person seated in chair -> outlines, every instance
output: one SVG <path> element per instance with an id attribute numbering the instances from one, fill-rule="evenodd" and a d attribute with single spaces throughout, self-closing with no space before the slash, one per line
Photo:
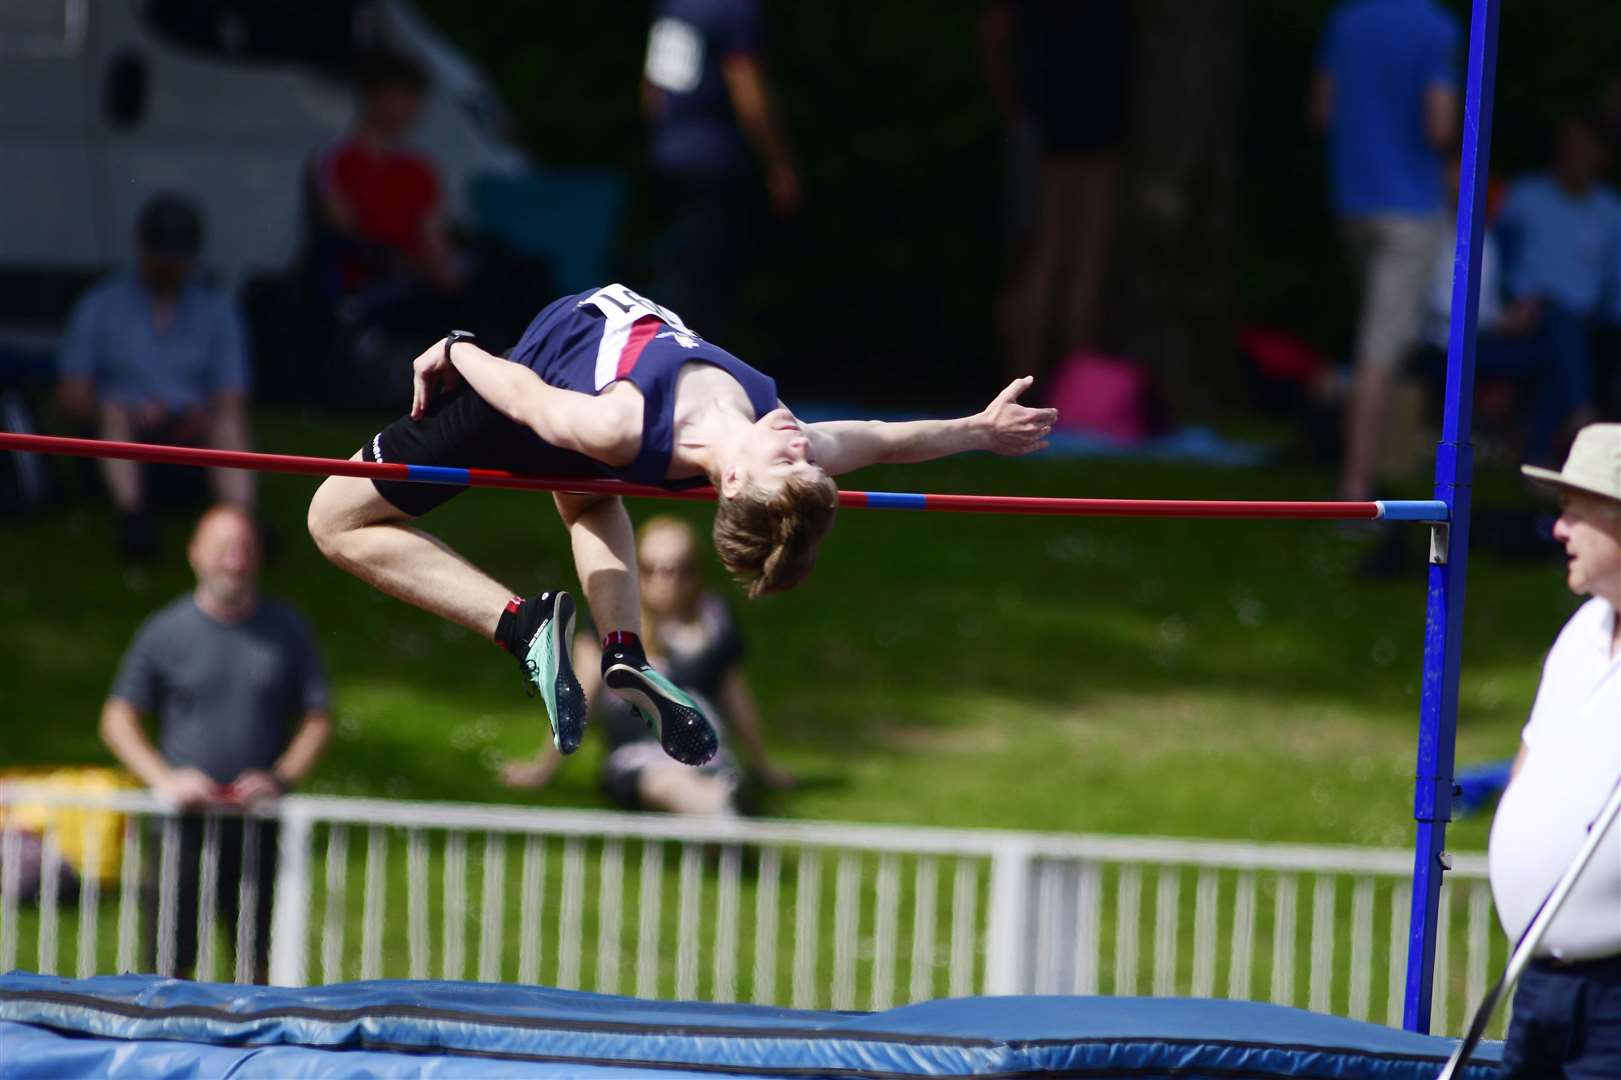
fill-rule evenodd
<path id="1" fill-rule="evenodd" d="M 463 274 L 447 225 L 444 194 L 434 162 L 404 143 L 418 121 L 429 84 L 426 72 L 411 58 L 391 53 L 373 53 L 361 58 L 356 69 L 359 97 L 354 126 L 314 156 L 311 179 L 317 264 L 324 293 L 336 301 L 346 322 L 406 333 L 448 319 L 450 299 L 463 285 Z"/>
<path id="2" fill-rule="evenodd" d="M 793 776 L 769 760 L 761 732 L 759 710 L 743 665 L 744 645 L 733 614 L 721 594 L 703 588 L 698 537 L 692 527 L 680 519 L 662 514 L 647 521 L 638 532 L 637 557 L 641 586 L 643 636 L 649 656 L 681 689 L 720 706 L 717 718 L 735 739 L 754 776 L 766 787 L 780 791 L 792 785 Z M 600 714 L 610 749 L 601 771 L 601 785 L 608 796 L 624 809 L 709 814 L 733 814 L 741 775 L 737 763 L 724 747 L 713 760 L 697 768 L 669 759 L 646 724 L 622 698 L 601 694 L 602 682 L 594 677 L 602 650 L 588 634 L 576 640 L 574 664 L 587 699 Z M 541 788 L 552 779 L 564 758 L 553 746 L 544 743 L 534 758 L 506 763 L 500 772 L 503 783 L 512 788 Z"/>
<path id="3" fill-rule="evenodd" d="M 1602 178 L 1607 153 L 1596 119 L 1573 113 L 1559 123 L 1549 170 L 1516 181 L 1503 207 L 1499 231 L 1503 246 L 1507 296 L 1526 315 L 1527 333 L 1537 338 L 1536 351 L 1542 354 L 1540 376 L 1546 386 L 1547 416 L 1540 416 L 1526 448 L 1535 464 L 1557 463 L 1572 432 L 1596 418 L 1591 335 L 1595 321 L 1602 316 L 1609 276 L 1621 260 L 1621 201 Z"/>
<path id="4" fill-rule="evenodd" d="M 224 291 L 197 280 L 196 269 L 203 238 L 203 217 L 194 202 L 183 194 L 161 193 L 149 198 L 139 213 L 135 233 L 136 261 L 132 271 L 116 273 L 82 296 L 69 320 L 58 357 L 58 401 L 69 422 L 92 425 L 99 439 L 195 445 L 231 450 L 250 450 L 246 400 L 251 376 L 244 324 L 234 302 Z M 142 467 L 134 461 L 103 459 L 98 464 L 120 520 L 120 545 L 127 558 L 144 560 L 155 554 L 157 538 Z M 253 472 L 220 469 L 209 474 L 216 499 L 249 510 L 254 504 Z"/>

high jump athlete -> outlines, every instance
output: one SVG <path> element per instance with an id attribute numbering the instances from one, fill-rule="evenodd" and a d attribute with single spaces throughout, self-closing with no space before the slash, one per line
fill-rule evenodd
<path id="1" fill-rule="evenodd" d="M 835 517 L 838 491 L 830 477 L 874 463 L 919 462 L 977 449 L 1018 456 L 1043 447 L 1057 413 L 1018 404 L 1031 379 L 1016 379 L 979 414 L 954 420 L 800 422 L 778 398 L 775 381 L 697 335 L 674 313 L 618 284 L 559 299 L 540 311 L 506 359 L 489 354 L 461 330 L 434 344 L 414 360 L 412 410 L 369 439 L 355 460 L 491 468 L 549 476 L 613 478 L 676 489 L 712 484 L 719 496 L 712 534 L 719 558 L 752 597 L 790 588 L 805 578 Z M 465 489 L 448 485 L 331 476 L 318 490 L 307 513 L 310 533 L 328 559 L 377 588 L 494 640 L 517 659 L 548 710 L 554 743 L 565 755 L 580 746 L 587 705 L 570 663 L 575 607 L 568 593 L 552 588 L 522 599 L 413 523 Z M 620 497 L 557 493 L 555 503 L 570 536 L 576 570 L 603 641 L 602 678 L 654 727 L 667 754 L 686 764 L 702 764 L 716 752 L 716 733 L 695 702 L 647 663 L 639 638 L 639 599 L 633 530 Z"/>

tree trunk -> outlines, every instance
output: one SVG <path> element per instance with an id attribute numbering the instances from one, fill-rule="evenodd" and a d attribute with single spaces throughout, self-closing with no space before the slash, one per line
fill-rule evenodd
<path id="1" fill-rule="evenodd" d="M 1134 61 L 1131 136 L 1121 188 L 1119 243 L 1115 260 L 1117 339 L 1127 354 L 1146 364 L 1160 380 L 1173 424 L 1202 418 L 1242 400 L 1242 386 L 1235 356 L 1238 130 L 1242 5 L 1230 0 L 1139 0 L 1134 11 Z"/>

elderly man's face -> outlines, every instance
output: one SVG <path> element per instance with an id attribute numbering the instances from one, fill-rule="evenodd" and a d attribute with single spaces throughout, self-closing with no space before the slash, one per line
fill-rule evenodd
<path id="1" fill-rule="evenodd" d="M 1597 497 L 1566 492 L 1561 497 L 1561 514 L 1554 527 L 1553 537 L 1563 545 L 1567 554 L 1567 582 L 1571 591 L 1579 595 L 1599 595 L 1614 603 L 1621 598 L 1621 503 Z"/>
<path id="2" fill-rule="evenodd" d="M 189 558 L 200 588 L 225 606 L 236 606 L 256 593 L 260 558 L 258 538 L 253 523 L 241 512 L 217 510 L 209 513 L 199 525 L 189 548 Z"/>

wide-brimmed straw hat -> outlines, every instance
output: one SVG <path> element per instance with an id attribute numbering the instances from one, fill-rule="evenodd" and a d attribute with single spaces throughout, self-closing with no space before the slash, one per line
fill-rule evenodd
<path id="1" fill-rule="evenodd" d="M 1557 471 L 1523 464 L 1521 471 L 1528 478 L 1557 489 L 1583 493 L 1621 502 L 1621 423 L 1589 424 L 1578 432 L 1562 469 Z"/>

